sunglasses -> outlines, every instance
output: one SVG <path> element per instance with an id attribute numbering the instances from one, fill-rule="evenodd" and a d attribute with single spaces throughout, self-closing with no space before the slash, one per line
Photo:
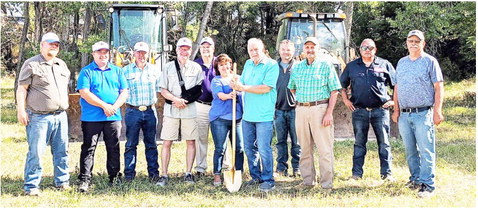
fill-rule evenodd
<path id="1" fill-rule="evenodd" d="M 371 51 L 375 49 L 375 47 L 373 46 L 362 46 L 361 45 L 360 50 L 364 51 L 368 50 L 367 49 Z"/>

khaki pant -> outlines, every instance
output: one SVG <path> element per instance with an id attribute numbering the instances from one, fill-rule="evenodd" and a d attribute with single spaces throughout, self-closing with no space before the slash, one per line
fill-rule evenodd
<path id="1" fill-rule="evenodd" d="M 316 172 L 314 162 L 314 143 L 317 148 L 319 156 L 320 184 L 323 188 L 333 188 L 333 178 L 334 172 L 333 168 L 334 156 L 333 150 L 334 136 L 334 129 L 333 125 L 326 127 L 322 126 L 322 120 L 325 114 L 328 104 L 321 104 L 321 105 L 306 107 L 308 106 L 296 106 L 296 117 L 295 119 L 297 135 L 302 152 L 300 159 L 299 166 L 305 185 L 316 185 Z"/>
<path id="2" fill-rule="evenodd" d="M 195 170 L 199 172 L 206 172 L 207 166 L 207 154 L 209 130 L 210 125 L 209 118 L 209 113 L 211 106 L 203 104 L 196 102 L 197 117 L 196 119 L 198 127 L 198 131 L 199 137 L 196 141 L 196 158 L 195 156 L 196 163 Z"/>

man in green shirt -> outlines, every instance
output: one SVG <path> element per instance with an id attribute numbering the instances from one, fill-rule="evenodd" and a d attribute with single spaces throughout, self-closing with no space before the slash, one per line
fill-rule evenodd
<path id="1" fill-rule="evenodd" d="M 315 144 L 317 147 L 319 155 L 320 173 L 320 183 L 322 188 L 330 190 L 333 186 L 333 162 L 334 158 L 333 149 L 334 134 L 333 121 L 333 110 L 337 99 L 337 95 L 341 87 L 338 77 L 332 64 L 328 61 L 319 57 L 319 43 L 316 37 L 307 37 L 303 50 L 306 55 L 306 59 L 299 63 L 292 72 L 288 87 L 296 96 L 297 103 L 295 120 L 297 136 L 302 150 L 299 166 L 303 179 L 303 185 L 308 186 L 314 186 L 316 183 L 316 173 L 314 164 L 313 149 Z"/>

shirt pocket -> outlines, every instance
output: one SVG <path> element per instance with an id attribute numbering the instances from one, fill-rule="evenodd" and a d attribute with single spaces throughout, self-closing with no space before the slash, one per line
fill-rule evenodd
<path id="1" fill-rule="evenodd" d="M 48 74 L 47 74 L 45 69 L 41 66 L 38 66 L 33 68 L 34 70 L 32 71 L 33 79 L 34 79 L 33 82 L 34 83 L 41 86 L 46 86 L 50 84 L 50 80 Z M 45 67 L 48 68 L 52 68 L 50 67 Z"/>

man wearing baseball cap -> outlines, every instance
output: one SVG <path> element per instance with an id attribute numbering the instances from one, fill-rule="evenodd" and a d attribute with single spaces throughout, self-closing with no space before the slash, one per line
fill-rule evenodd
<path id="1" fill-rule="evenodd" d="M 18 81 L 18 88 L 16 93 L 17 107 L 17 118 L 20 123 L 26 126 L 27 139 L 29 147 L 24 172 L 24 190 L 26 195 L 37 196 L 40 194 L 40 185 L 42 173 L 41 158 L 47 145 L 50 144 L 53 157 L 54 175 L 54 183 L 57 188 L 63 190 L 70 189 L 69 183 L 68 150 L 68 126 L 67 115 L 65 111 L 69 107 L 68 98 L 68 85 L 70 77 L 70 72 L 64 61 L 58 58 L 60 40 L 56 34 L 50 32 L 43 35 L 40 45 L 40 54 L 26 60 L 23 65 L 19 74 Z"/>
<path id="2" fill-rule="evenodd" d="M 212 95 L 211 84 L 212 79 L 215 77 L 215 72 L 213 63 L 216 58 L 214 55 L 215 47 L 214 42 L 211 37 L 205 37 L 201 39 L 199 49 L 201 57 L 195 60 L 193 60 L 201 66 L 204 77 L 202 85 L 202 94 L 197 101 L 196 105 L 197 111 L 197 118 L 198 132 L 199 136 L 196 142 L 196 156 L 195 158 L 196 164 L 195 168 L 197 177 L 201 177 L 207 170 L 207 153 L 209 129 L 209 111 L 211 108 L 211 104 L 213 97 Z"/>
<path id="3" fill-rule="evenodd" d="M 123 68 L 124 73 L 130 88 L 130 94 L 126 102 L 125 125 L 126 123 L 126 141 L 124 157 L 125 164 L 124 173 L 126 181 L 132 181 L 136 175 L 135 169 L 137 161 L 137 146 L 139 142 L 139 134 L 141 129 L 143 133 L 143 141 L 145 145 L 145 154 L 147 163 L 148 175 L 152 182 L 157 182 L 159 178 L 158 152 L 155 139 L 157 122 L 156 116 L 154 111 L 155 107 L 154 105 L 157 101 L 157 96 L 161 90 L 159 86 L 161 71 L 157 66 L 148 62 L 149 54 L 149 47 L 147 43 L 143 42 L 139 42 L 134 45 L 134 54 L 135 62 L 128 65 Z"/>
<path id="4" fill-rule="evenodd" d="M 177 60 L 172 61 L 165 64 L 160 81 L 161 92 L 166 100 L 163 113 L 163 128 L 161 132 L 161 138 L 163 141 L 161 156 L 162 172 L 157 185 L 164 186 L 169 182 L 168 169 L 171 153 L 171 146 L 173 140 L 179 139 L 179 130 L 181 130 L 181 138 L 186 140 L 187 147 L 186 152 L 186 171 L 184 177 L 185 183 L 194 183 L 194 178 L 191 172 L 195 156 L 195 141 L 198 137 L 196 117 L 196 104 L 194 99 L 185 98 L 189 90 L 197 90 L 201 91 L 201 84 L 204 77 L 200 65 L 190 60 L 192 49 L 192 41 L 188 38 L 184 37 L 179 39 L 176 46 Z"/>
<path id="5" fill-rule="evenodd" d="M 418 30 L 413 30 L 408 33 L 406 41 L 409 55 L 400 59 L 397 65 L 396 76 L 392 81 L 394 84 L 394 98 L 395 104 L 392 118 L 394 122 L 398 121 L 399 131 L 405 146 L 407 161 L 411 175 L 409 181 L 406 185 L 412 189 L 419 189 L 418 196 L 422 198 L 432 196 L 435 189 L 435 184 L 434 180 L 435 176 L 436 159 L 435 140 L 435 125 L 438 126 L 444 119 L 442 112 L 442 107 L 444 95 L 443 78 L 442 71 L 436 58 L 424 52 L 425 42 L 425 37 L 423 32 Z"/>
<path id="6" fill-rule="evenodd" d="M 128 85 L 122 70 L 109 62 L 109 45 L 102 41 L 95 43 L 92 47 L 94 61 L 88 65 L 82 68 L 78 78 L 77 89 L 80 94 L 81 115 L 83 138 L 83 143 L 81 147 L 80 161 L 79 188 L 80 192 L 87 192 L 91 183 L 95 150 L 101 133 L 105 142 L 107 153 L 107 168 L 110 185 L 121 182 L 120 163 L 120 154 L 119 139 L 121 132 L 121 115 L 120 108 L 125 102 L 128 95 Z"/>
<path id="7" fill-rule="evenodd" d="M 291 74 L 288 87 L 296 96 L 297 103 L 295 120 L 297 136 L 302 150 L 299 165 L 303 180 L 302 186 L 314 186 L 316 183 L 316 175 L 313 155 L 315 143 L 319 154 L 320 178 L 319 183 L 323 189 L 329 190 L 333 188 L 334 166 L 333 168 L 334 156 L 333 148 L 334 140 L 333 112 L 337 98 L 338 91 L 342 88 L 338 77 L 332 63 L 325 59 L 319 58 L 319 42 L 316 37 L 307 37 L 303 49 L 306 55 L 306 59 L 299 63 Z"/>

